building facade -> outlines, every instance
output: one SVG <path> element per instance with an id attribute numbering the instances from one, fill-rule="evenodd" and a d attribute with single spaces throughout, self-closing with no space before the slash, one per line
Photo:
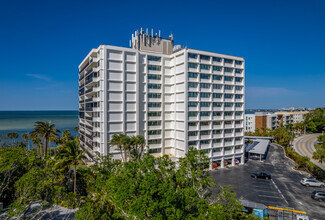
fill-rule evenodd
<path id="1" fill-rule="evenodd" d="M 184 157 L 190 146 L 206 152 L 212 162 L 218 162 L 222 167 L 225 160 L 234 165 L 236 161 L 244 162 L 244 150 L 243 146 L 244 128 L 244 58 L 174 46 L 172 35 L 168 40 L 153 34 L 144 33 L 142 30 L 133 34 L 130 43 L 131 48 L 102 45 L 95 49 L 92 49 L 79 66 L 79 121 L 81 146 L 88 150 L 93 156 L 111 153 L 115 159 L 120 158 L 120 152 L 116 147 L 109 144 L 112 135 L 122 133 L 130 136 L 135 135 L 144 135 L 149 152 L 156 156 L 168 155 L 174 158 Z"/>

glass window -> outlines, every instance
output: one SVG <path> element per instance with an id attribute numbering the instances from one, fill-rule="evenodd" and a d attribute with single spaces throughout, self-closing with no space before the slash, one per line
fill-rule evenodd
<path id="1" fill-rule="evenodd" d="M 243 87 L 241 86 L 236 86 L 235 89 L 239 91 L 241 91 Z"/>
<path id="2" fill-rule="evenodd" d="M 159 93 L 148 93 L 148 98 L 161 98 L 161 94 Z"/>
<path id="3" fill-rule="evenodd" d="M 233 105 L 233 103 L 229 103 L 228 102 L 224 103 L 224 106 L 227 107 L 232 107 Z"/>
<path id="4" fill-rule="evenodd" d="M 189 53 L 188 56 L 189 58 L 196 59 L 197 58 L 197 54 L 193 54 Z"/>
<path id="5" fill-rule="evenodd" d="M 224 132 L 226 134 L 232 133 L 233 131 L 233 129 L 225 129 Z"/>
<path id="6" fill-rule="evenodd" d="M 188 122 L 188 126 L 197 126 L 197 122 Z"/>
<path id="7" fill-rule="evenodd" d="M 238 65 L 242 65 L 242 61 L 237 61 L 236 59 L 235 64 Z"/>
<path id="8" fill-rule="evenodd" d="M 242 78 L 236 77 L 235 76 L 235 81 L 238 82 L 242 82 Z"/>
<path id="9" fill-rule="evenodd" d="M 224 59 L 224 63 L 232 64 L 233 62 L 233 60 L 229 59 Z"/>
<path id="10" fill-rule="evenodd" d="M 233 88 L 233 86 L 229 85 L 225 85 L 225 90 L 232 90 Z"/>
<path id="11" fill-rule="evenodd" d="M 223 123 L 220 121 L 215 121 L 214 120 L 213 125 L 221 125 Z"/>
<path id="12" fill-rule="evenodd" d="M 233 112 L 226 111 L 225 113 L 224 111 L 224 115 L 227 116 L 232 116 L 233 114 Z"/>
<path id="13" fill-rule="evenodd" d="M 200 59 L 203 60 L 210 60 L 210 56 L 202 55 L 200 55 Z"/>
<path id="14" fill-rule="evenodd" d="M 213 89 L 220 89 L 218 90 L 222 89 L 222 85 L 218 84 L 213 84 Z"/>
<path id="15" fill-rule="evenodd" d="M 161 79 L 161 75 L 148 74 L 148 79 L 159 80 Z"/>
<path id="16" fill-rule="evenodd" d="M 222 107 L 222 103 L 220 102 L 213 102 L 213 107 Z"/>
<path id="17" fill-rule="evenodd" d="M 210 69 L 210 65 L 202 64 L 200 64 L 200 69 L 210 70 L 208 69 Z"/>
<path id="18" fill-rule="evenodd" d="M 210 84 L 204 83 L 200 83 L 200 88 L 210 88 Z"/>
<path id="19" fill-rule="evenodd" d="M 242 112 L 236 111 L 235 114 L 237 116 L 241 116 L 242 114 Z"/>
<path id="20" fill-rule="evenodd" d="M 161 87 L 161 85 L 159 84 L 148 84 L 148 88 L 151 89 L 160 89 Z"/>
<path id="21" fill-rule="evenodd" d="M 239 74 L 243 71 L 239 69 L 235 69 L 235 73 L 239 73 Z"/>
<path id="22" fill-rule="evenodd" d="M 205 144 L 210 144 L 210 140 L 204 140 L 200 141 L 201 146 L 202 145 Z"/>
<path id="23" fill-rule="evenodd" d="M 213 114 L 213 116 L 221 116 L 222 114 L 223 113 L 219 112 L 214 111 Z"/>
<path id="24" fill-rule="evenodd" d="M 188 144 L 190 146 L 192 146 L 197 145 L 197 141 L 189 141 Z"/>
<path id="25" fill-rule="evenodd" d="M 242 149 L 242 146 L 241 145 L 237 145 L 236 147 L 235 145 L 235 149 L 240 150 L 238 149 Z"/>
<path id="26" fill-rule="evenodd" d="M 161 121 L 148 121 L 148 126 L 160 126 L 161 125 Z"/>
<path id="27" fill-rule="evenodd" d="M 191 78 L 197 78 L 197 73 L 189 72 L 188 73 L 188 77 Z"/>
<path id="28" fill-rule="evenodd" d="M 242 95 L 240 94 L 235 94 L 235 98 L 237 99 L 241 99 L 242 97 Z"/>
<path id="29" fill-rule="evenodd" d="M 199 112 L 188 112 L 188 116 L 191 117 L 196 117 L 198 113 Z"/>
<path id="30" fill-rule="evenodd" d="M 221 58 L 217 57 L 213 57 L 213 61 L 220 62 L 221 62 Z"/>
<path id="31" fill-rule="evenodd" d="M 217 93 L 213 93 L 213 98 L 222 98 L 222 94 Z"/>
<path id="32" fill-rule="evenodd" d="M 200 102 L 200 106 L 203 107 L 209 107 L 210 105 L 210 103 L 208 102 Z"/>
<path id="33" fill-rule="evenodd" d="M 149 153 L 161 153 L 161 148 L 155 148 L 153 149 L 149 149 Z M 149 144 L 149 141 L 148 142 Z"/>
<path id="34" fill-rule="evenodd" d="M 209 126 L 209 122 L 200 122 L 200 125 L 203 126 Z"/>
<path id="35" fill-rule="evenodd" d="M 160 135 L 161 134 L 161 130 L 149 130 L 148 133 L 148 135 Z"/>
<path id="36" fill-rule="evenodd" d="M 198 132 L 196 131 L 189 131 L 188 134 L 188 136 L 197 136 Z"/>
<path id="37" fill-rule="evenodd" d="M 237 128 L 236 127 L 235 132 L 242 132 L 242 129 L 241 128 Z"/>
<path id="38" fill-rule="evenodd" d="M 242 124 L 242 122 L 240 121 L 235 121 L 235 124 Z"/>
<path id="39" fill-rule="evenodd" d="M 153 70 L 160 71 L 161 70 L 161 66 L 155 65 L 148 65 L 148 70 Z"/>
<path id="40" fill-rule="evenodd" d="M 221 148 L 213 148 L 213 152 L 221 152 Z M 222 141 L 218 142 L 214 142 L 216 143 L 220 143 Z M 215 140 L 219 140 L 221 139 L 217 139 Z"/>
<path id="41" fill-rule="evenodd" d="M 225 76 L 224 79 L 226 81 L 232 81 L 233 79 L 233 77 Z"/>
<path id="42" fill-rule="evenodd" d="M 209 79 L 210 77 L 210 75 L 208 74 L 202 74 L 201 72 L 200 77 L 200 79 Z"/>
<path id="43" fill-rule="evenodd" d="M 200 97 L 203 98 L 209 98 L 210 97 L 210 93 L 200 93 Z"/>
<path id="44" fill-rule="evenodd" d="M 197 97 L 197 94 L 199 93 L 195 92 L 188 92 L 188 97 Z"/>
<path id="45" fill-rule="evenodd" d="M 148 105 L 148 107 L 161 107 L 161 103 L 155 102 L 149 102 Z"/>
<path id="46" fill-rule="evenodd" d="M 151 139 L 153 140 L 148 140 L 148 144 L 160 144 L 161 143 L 161 139 Z"/>
<path id="47" fill-rule="evenodd" d="M 222 67 L 218 66 L 213 66 L 213 70 L 217 71 L 221 71 L 222 69 Z"/>
<path id="48" fill-rule="evenodd" d="M 224 97 L 228 99 L 232 99 L 233 97 L 233 95 L 231 94 L 224 94 Z"/>
<path id="49" fill-rule="evenodd" d="M 206 131 L 204 130 L 205 131 L 200 131 L 200 135 L 210 135 L 210 131 Z"/>
<path id="50" fill-rule="evenodd" d="M 148 112 L 148 117 L 154 117 L 161 116 L 161 112 Z"/>
<path id="51" fill-rule="evenodd" d="M 160 61 L 161 59 L 161 57 L 153 56 L 148 55 L 148 60 L 155 61 Z"/>
<path id="52" fill-rule="evenodd" d="M 193 63 L 188 63 L 188 67 L 191 68 L 197 68 L 197 64 Z"/>
<path id="53" fill-rule="evenodd" d="M 225 67 L 224 70 L 224 72 L 228 72 L 232 73 L 233 71 L 233 69 L 231 68 Z"/>
<path id="54" fill-rule="evenodd" d="M 222 76 L 217 75 L 213 75 L 213 80 L 221 80 L 222 78 Z"/>
<path id="55" fill-rule="evenodd" d="M 200 116 L 210 116 L 210 112 L 202 111 L 201 113 L 200 111 Z"/>
<path id="56" fill-rule="evenodd" d="M 213 134 L 221 134 L 222 132 L 222 130 L 213 130 Z"/>
<path id="57" fill-rule="evenodd" d="M 236 103 L 235 106 L 238 107 L 242 107 L 242 103 Z"/>
<path id="58" fill-rule="evenodd" d="M 196 107 L 197 106 L 197 102 L 188 102 L 188 107 Z"/>
<path id="59" fill-rule="evenodd" d="M 197 87 L 197 83 L 189 82 L 188 85 L 188 87 L 192 88 L 196 88 Z"/>

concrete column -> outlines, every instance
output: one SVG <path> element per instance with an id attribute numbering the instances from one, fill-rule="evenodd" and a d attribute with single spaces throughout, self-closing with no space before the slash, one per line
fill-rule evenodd
<path id="1" fill-rule="evenodd" d="M 240 164 L 244 164 L 245 158 L 244 153 L 241 157 L 241 161 Z"/>
<path id="2" fill-rule="evenodd" d="M 235 166 L 235 156 L 233 156 L 232 159 L 232 166 Z"/>
<path id="3" fill-rule="evenodd" d="M 262 159 L 262 155 L 260 153 L 260 162 Z"/>
<path id="4" fill-rule="evenodd" d="M 222 158 L 221 161 L 221 168 L 224 168 L 224 158 Z"/>
<path id="5" fill-rule="evenodd" d="M 212 159 L 210 159 L 209 166 L 209 170 L 212 170 L 213 166 L 212 168 Z"/>

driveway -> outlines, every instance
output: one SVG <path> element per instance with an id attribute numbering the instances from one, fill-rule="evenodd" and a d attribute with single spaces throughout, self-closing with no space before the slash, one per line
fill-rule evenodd
<path id="1" fill-rule="evenodd" d="M 325 170 L 325 165 L 324 163 L 322 164 L 312 158 L 313 152 L 315 151 L 314 144 L 316 143 L 317 139 L 320 134 L 308 134 L 310 135 L 305 135 L 297 138 L 294 140 L 293 147 L 298 154 L 309 157 L 311 162 L 312 162 L 318 166 L 322 169 Z"/>
<path id="2" fill-rule="evenodd" d="M 264 162 L 254 161 L 249 161 L 245 164 L 237 167 L 233 167 L 212 171 L 211 174 L 217 184 L 222 185 L 232 185 L 238 199 L 242 199 L 263 204 L 269 206 L 276 206 L 286 208 L 290 208 L 302 211 L 306 211 L 309 216 L 318 219 L 324 219 L 325 213 L 325 202 L 320 202 L 313 200 L 310 196 L 312 191 L 319 189 L 311 187 L 308 188 L 300 184 L 301 179 L 310 175 L 300 171 L 293 170 L 295 163 L 284 156 L 284 152 L 282 147 L 275 144 L 271 144 L 267 158 Z M 272 175 L 272 179 L 268 180 L 254 179 L 250 177 L 250 173 L 258 171 L 264 171 Z M 215 189 L 212 193 L 216 193 Z"/>

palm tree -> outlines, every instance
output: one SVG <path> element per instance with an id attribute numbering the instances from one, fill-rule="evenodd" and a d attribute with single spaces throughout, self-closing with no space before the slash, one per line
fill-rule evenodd
<path id="1" fill-rule="evenodd" d="M 123 162 L 125 161 L 123 153 L 123 144 L 124 146 L 123 138 L 126 136 L 122 133 L 118 134 L 114 134 L 112 137 L 112 138 L 109 143 L 110 144 L 114 146 L 117 146 L 119 148 L 121 155 L 122 160 Z"/>
<path id="2" fill-rule="evenodd" d="M 76 172 L 76 167 L 78 163 L 84 161 L 82 160 L 86 158 L 84 155 L 84 151 L 80 149 L 80 145 L 78 140 L 71 140 L 64 144 L 65 145 L 60 145 L 58 148 L 58 152 L 55 157 L 59 160 L 57 164 L 58 167 L 69 167 L 73 164 L 74 174 L 74 193 L 76 193 L 76 177 L 77 179 Z"/>
<path id="3" fill-rule="evenodd" d="M 26 146 L 27 144 L 28 149 L 29 147 L 29 137 L 28 133 L 24 133 L 20 136 L 24 139 Z"/>
<path id="4" fill-rule="evenodd" d="M 71 134 L 70 130 L 67 129 L 63 131 L 62 134 L 61 142 L 64 144 L 72 140 L 73 140 L 73 138 Z"/>
<path id="5" fill-rule="evenodd" d="M 12 146 L 15 138 L 16 140 L 19 136 L 19 134 L 15 132 L 11 132 L 7 134 L 7 138 L 10 138 L 12 141 Z"/>
<path id="6" fill-rule="evenodd" d="M 77 133 L 77 136 L 78 138 L 78 134 L 79 128 L 80 127 L 76 126 L 72 129 Z"/>
<path id="7" fill-rule="evenodd" d="M 55 128 L 55 124 L 52 124 L 52 121 L 47 122 L 37 121 L 36 123 L 35 121 L 34 130 L 31 132 L 44 138 L 44 158 L 47 154 L 47 151 L 48 141 L 50 138 L 53 139 L 56 137 L 58 137 L 59 130 Z"/>

